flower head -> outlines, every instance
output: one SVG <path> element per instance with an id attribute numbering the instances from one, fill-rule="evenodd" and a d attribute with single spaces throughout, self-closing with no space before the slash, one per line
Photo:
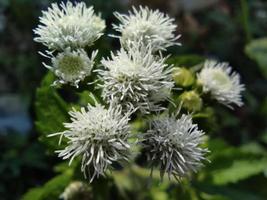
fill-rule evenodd
<path id="1" fill-rule="evenodd" d="M 203 85 L 203 90 L 205 93 L 210 92 L 213 98 L 214 98 L 221 103 L 227 106 L 230 106 L 231 104 L 235 104 L 238 106 L 242 106 L 243 104 L 241 97 L 241 92 L 245 89 L 243 84 L 240 84 L 240 76 L 236 72 L 232 72 L 232 68 L 230 67 L 228 63 L 218 63 L 212 60 L 208 60 L 204 63 L 204 67 L 198 75 L 198 79 L 199 83 Z"/>
<path id="2" fill-rule="evenodd" d="M 161 176 L 162 179 L 167 172 L 169 179 L 172 175 L 177 179 L 188 175 L 192 172 L 196 172 L 202 165 L 202 161 L 205 160 L 204 156 L 207 150 L 198 146 L 202 143 L 204 133 L 200 130 L 199 130 L 197 125 L 192 123 L 192 119 L 190 115 L 182 115 L 180 119 L 177 119 L 173 116 L 155 120 L 151 123 L 151 128 L 143 136 L 143 146 L 153 170 L 154 167 L 159 167 Z"/>
<path id="3" fill-rule="evenodd" d="M 169 96 L 170 91 L 173 86 L 173 82 L 171 80 L 171 69 L 166 69 L 165 59 L 161 57 L 156 57 L 152 55 L 152 51 L 150 47 L 146 47 L 137 43 L 132 43 L 131 47 L 127 50 L 122 49 L 115 55 L 111 53 L 111 59 L 102 59 L 102 65 L 107 69 L 103 70 L 99 70 L 100 77 L 103 81 L 103 96 L 105 100 L 110 101 L 117 100 L 118 103 L 128 110 L 129 109 L 137 109 L 143 113 L 147 113 L 151 111 L 157 111 L 161 109 L 158 103 L 163 100 L 166 100 Z"/>
<path id="4" fill-rule="evenodd" d="M 35 37 L 35 41 L 42 43 L 50 49 L 53 50 L 63 50 L 68 47 L 75 48 L 81 48 L 92 45 L 102 34 L 105 27 L 105 22 L 100 17 L 95 15 L 92 7 L 87 8 L 84 2 L 74 4 L 69 1 L 65 4 L 62 2 L 60 6 L 54 2 L 47 11 L 43 11 L 43 15 L 40 19 L 40 24 L 34 31 L 37 37 Z"/>
<path id="5" fill-rule="evenodd" d="M 150 44 L 154 51 L 161 50 L 165 50 L 168 46 L 179 45 L 181 44 L 175 41 L 181 36 L 175 36 L 174 32 L 175 32 L 177 26 L 174 23 L 174 19 L 170 18 L 169 16 L 162 13 L 158 10 L 151 10 L 147 7 L 140 7 L 138 11 L 134 6 L 132 11 L 129 11 L 129 15 L 122 14 L 115 12 L 115 16 L 117 17 L 121 24 L 117 25 L 113 25 L 115 30 L 121 33 L 120 39 L 123 45 L 127 46 L 129 40 L 135 42 L 140 40 L 140 37 L 145 45 Z"/>
<path id="6" fill-rule="evenodd" d="M 68 144 L 65 149 L 57 151 L 62 159 L 70 159 L 70 164 L 75 157 L 80 156 L 82 157 L 82 162 L 81 171 L 84 173 L 85 177 L 89 176 L 91 182 L 96 176 L 105 175 L 105 171 L 109 168 L 112 163 L 119 161 L 127 160 L 129 155 L 129 150 L 130 146 L 128 142 L 129 134 L 130 130 L 128 122 L 129 120 L 129 113 L 122 116 L 120 106 L 115 107 L 111 105 L 107 110 L 97 102 L 95 106 L 88 105 L 87 108 L 81 108 L 81 112 L 74 109 L 69 113 L 71 117 L 72 122 L 63 124 L 67 130 L 58 133 L 52 134 L 49 136 L 61 135 L 60 142 L 63 136 L 67 138 Z"/>
<path id="7" fill-rule="evenodd" d="M 59 79 L 54 82 L 54 86 L 55 85 L 59 83 L 61 84 L 70 83 L 75 86 L 78 87 L 78 83 L 91 74 L 91 70 L 92 70 L 94 64 L 94 60 L 96 56 L 97 52 L 93 52 L 91 58 L 89 58 L 87 54 L 84 50 L 80 49 L 73 51 L 70 50 L 70 48 L 66 48 L 64 52 L 60 53 L 56 56 L 52 56 L 52 66 L 51 66 L 44 64 L 47 68 L 54 72 L 54 73 Z"/>

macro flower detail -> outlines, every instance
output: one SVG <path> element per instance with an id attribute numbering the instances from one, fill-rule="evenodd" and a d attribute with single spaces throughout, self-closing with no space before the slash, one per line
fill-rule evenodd
<path id="1" fill-rule="evenodd" d="M 198 129 L 197 125 L 192 123 L 192 119 L 190 115 L 183 114 L 178 120 L 174 116 L 157 119 L 152 122 L 149 130 L 143 135 L 142 144 L 152 168 L 151 173 L 155 167 L 159 167 L 160 173 L 162 180 L 166 173 L 170 179 L 172 176 L 178 180 L 183 177 L 188 176 L 192 172 L 196 172 L 203 165 L 202 161 L 206 160 L 204 156 L 209 151 L 199 146 L 203 141 L 204 132 Z"/>
<path id="2" fill-rule="evenodd" d="M 148 113 L 151 111 L 158 111 L 163 109 L 158 105 L 162 101 L 168 99 L 173 83 L 171 79 L 171 69 L 168 69 L 168 65 L 164 63 L 166 59 L 161 57 L 156 57 L 152 55 L 152 48 L 143 46 L 139 43 L 132 43 L 131 47 L 128 50 L 122 49 L 115 54 L 111 53 L 111 59 L 102 59 L 102 65 L 106 68 L 97 70 L 100 74 L 99 78 L 104 82 L 100 85 L 103 89 L 103 98 L 108 102 L 115 100 L 118 104 L 122 105 L 124 110 L 128 110 L 133 109 L 141 111 L 143 113 Z"/>
<path id="3" fill-rule="evenodd" d="M 81 171 L 84 173 L 85 177 L 89 177 L 91 182 L 95 177 L 104 176 L 107 169 L 110 169 L 112 163 L 128 160 L 130 146 L 128 141 L 130 130 L 128 122 L 129 120 L 129 112 L 122 116 L 121 111 L 121 107 L 117 106 L 115 107 L 111 105 L 108 109 L 98 103 L 94 106 L 88 104 L 87 108 L 82 107 L 80 112 L 75 110 L 69 112 L 71 119 L 71 123 L 64 123 L 66 130 L 62 132 L 51 134 L 48 136 L 53 136 L 60 135 L 59 143 L 61 143 L 62 137 L 67 138 L 68 142 L 65 149 L 57 151 L 62 159 L 70 159 L 69 164 L 71 164 L 74 158 L 78 156 L 82 157 Z"/>
<path id="4" fill-rule="evenodd" d="M 224 63 L 219 63 L 215 61 L 211 60 L 207 60 L 204 64 L 204 66 L 200 73 L 198 75 L 198 79 L 199 83 L 203 86 L 203 92 L 206 93 L 210 92 L 213 98 L 217 100 L 219 102 L 231 108 L 231 104 L 235 104 L 238 106 L 242 106 L 243 104 L 241 97 L 241 92 L 245 90 L 245 89 L 244 85 L 240 83 L 240 77 L 237 73 L 232 71 L 232 69 L 229 65 L 228 63 L 222 62 Z"/>
<path id="5" fill-rule="evenodd" d="M 69 1 L 64 4 L 63 2 L 59 5 L 54 2 L 51 6 L 47 11 L 43 11 L 43 15 L 40 19 L 40 23 L 34 32 L 37 35 L 34 40 L 43 44 L 51 50 L 63 50 L 68 47 L 75 48 L 81 48 L 92 45 L 95 41 L 101 37 L 102 33 L 105 28 L 105 21 L 98 16 L 94 14 L 93 7 L 87 8 L 85 2 L 76 3 L 74 4 Z"/>
<path id="6" fill-rule="evenodd" d="M 181 35 L 175 36 L 175 32 L 177 27 L 174 23 L 174 19 L 169 17 L 169 16 L 162 13 L 158 10 L 151 10 L 147 7 L 141 7 L 140 5 L 139 10 L 133 7 L 132 11 L 129 11 L 128 15 L 115 12 L 114 14 L 121 24 L 117 25 L 113 24 L 113 28 L 117 31 L 121 33 L 121 36 L 114 36 L 121 39 L 122 46 L 127 47 L 128 41 L 136 42 L 142 39 L 144 45 L 150 44 L 154 51 L 161 50 L 165 50 L 167 47 L 175 45 L 181 45 L 177 41 Z"/>
<path id="7" fill-rule="evenodd" d="M 54 73 L 58 78 L 59 80 L 54 81 L 54 85 L 61 84 L 70 83 L 75 86 L 78 87 L 78 83 L 91 74 L 91 70 L 92 70 L 94 64 L 94 60 L 97 54 L 97 51 L 93 52 L 91 58 L 89 58 L 87 54 L 84 50 L 80 49 L 73 51 L 72 51 L 68 48 L 63 52 L 54 57 L 53 55 L 51 58 L 52 62 L 52 66 L 51 66 L 44 64 L 44 66 L 54 72 Z"/>

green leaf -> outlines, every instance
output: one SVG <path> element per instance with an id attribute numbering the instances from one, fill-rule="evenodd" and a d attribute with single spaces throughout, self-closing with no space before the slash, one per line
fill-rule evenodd
<path id="1" fill-rule="evenodd" d="M 43 191 L 42 188 L 38 187 L 39 188 L 34 188 L 29 190 L 22 198 L 22 200 L 39 200 L 41 199 L 42 191 Z"/>
<path id="2" fill-rule="evenodd" d="M 79 106 L 87 106 L 88 104 L 95 105 L 96 101 L 95 103 L 95 99 L 98 103 L 100 103 L 100 99 L 98 99 L 98 97 L 91 92 L 89 91 L 84 91 L 79 93 L 78 92 L 79 100 Z M 94 98 L 93 99 L 91 95 L 93 95 Z"/>
<path id="3" fill-rule="evenodd" d="M 68 173 L 65 173 L 57 176 L 48 182 L 44 185 L 43 190 L 41 197 L 41 200 L 45 200 L 58 199 L 60 195 L 68 185 L 71 181 L 72 173 L 71 174 L 69 170 Z"/>
<path id="4" fill-rule="evenodd" d="M 213 171 L 211 174 L 213 181 L 213 183 L 218 185 L 222 185 L 230 183 L 235 183 L 239 181 L 247 178 L 262 172 L 267 169 L 267 158 L 259 160 L 255 159 L 251 160 L 237 160 L 233 161 L 229 167 L 225 169 L 221 169 Z"/>
<path id="5" fill-rule="evenodd" d="M 262 38 L 253 41 L 246 46 L 245 51 L 246 53 L 249 57 L 257 62 L 262 72 L 267 79 L 267 38 Z"/>
<path id="6" fill-rule="evenodd" d="M 212 141 L 211 139 L 209 146 L 211 152 L 212 152 L 210 156 L 211 164 L 207 164 L 207 165 L 204 169 L 206 177 L 206 182 L 212 183 L 218 185 L 225 185 L 231 183 L 235 183 L 239 181 L 243 180 L 263 172 L 267 169 L 267 157 L 264 152 L 263 152 L 251 145 L 242 146 L 239 148 L 233 147 L 219 140 Z"/>
<path id="7" fill-rule="evenodd" d="M 260 196 L 253 193 L 252 193 L 238 189 L 236 189 L 232 187 L 228 187 L 216 186 L 203 183 L 195 183 L 192 185 L 202 192 L 213 195 L 219 196 L 221 197 L 213 200 L 224 200 L 226 199 L 229 200 L 264 200 L 264 198 Z M 225 198 L 222 198 L 223 197 Z"/>
<path id="8" fill-rule="evenodd" d="M 180 56 L 176 56 L 170 57 L 167 61 L 168 64 L 172 64 L 176 67 L 192 67 L 201 63 L 204 62 L 205 59 L 203 57 L 196 55 L 182 55 Z"/>
<path id="9" fill-rule="evenodd" d="M 44 79 L 40 88 L 37 89 L 36 96 L 35 108 L 37 121 L 35 123 L 37 129 L 40 134 L 39 139 L 47 146 L 49 151 L 52 152 L 58 148 L 58 138 L 48 138 L 47 136 L 52 133 L 59 132 L 64 130 L 63 122 L 67 122 L 69 117 L 68 116 L 68 107 L 66 103 L 58 94 L 55 88 L 51 87 L 50 85 L 53 80 L 50 73 Z"/>
<path id="10" fill-rule="evenodd" d="M 230 200 L 230 199 L 221 195 L 216 195 L 218 194 L 213 195 L 215 194 L 200 193 L 201 198 L 205 199 L 206 200 Z"/>
<path id="11" fill-rule="evenodd" d="M 55 177 L 49 181 L 42 187 L 35 188 L 30 190 L 23 196 L 22 200 L 44 200 L 59 199 L 59 197 L 60 195 L 71 181 L 72 177 L 73 174 L 71 169 L 62 174 Z"/>

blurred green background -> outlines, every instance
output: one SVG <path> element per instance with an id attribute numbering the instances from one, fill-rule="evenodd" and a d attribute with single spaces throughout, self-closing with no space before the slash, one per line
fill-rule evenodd
<path id="1" fill-rule="evenodd" d="M 246 86 L 244 97 L 245 107 L 232 110 L 219 106 L 205 112 L 210 116 L 207 120 L 199 117 L 198 121 L 211 139 L 208 144 L 211 151 L 209 158 L 212 162 L 202 169 L 193 182 L 184 180 L 181 184 L 166 183 L 160 184 L 152 182 L 148 187 L 147 179 L 143 176 L 144 172 L 137 167 L 132 169 L 137 176 L 131 180 L 128 170 L 124 175 L 118 174 L 113 182 L 115 186 L 106 186 L 109 199 L 150 199 L 163 200 L 167 199 L 218 200 L 267 200 L 267 33 L 267 2 L 263 0 L 134 0 L 86 0 L 87 5 L 93 5 L 96 11 L 101 13 L 107 25 L 106 33 L 112 33 L 111 24 L 116 22 L 112 13 L 116 11 L 125 12 L 133 5 L 146 5 L 152 8 L 160 10 L 175 18 L 178 28 L 177 32 L 182 34 L 181 42 L 183 46 L 170 48 L 168 52 L 177 57 L 177 65 L 191 66 L 204 57 L 210 57 L 229 62 L 233 68 L 241 74 L 242 81 Z M 52 0 L 0 0 L 0 147 L 0 199 L 7 200 L 21 199 L 22 195 L 31 188 L 40 186 L 55 177 L 56 173 L 52 167 L 61 162 L 52 154 L 48 154 L 46 146 L 38 138 L 38 132 L 34 122 L 42 110 L 36 110 L 36 91 L 47 71 L 41 64 L 46 60 L 37 53 L 45 48 L 33 42 L 33 30 L 37 25 L 41 11 L 49 6 Z M 112 38 L 102 37 L 95 46 L 101 49 L 100 53 L 104 56 L 109 55 L 109 51 L 119 48 L 118 40 Z M 54 186 L 51 180 L 46 188 Z M 72 99 L 67 94 L 63 94 L 65 98 Z M 42 116 L 48 120 L 50 116 Z"/>

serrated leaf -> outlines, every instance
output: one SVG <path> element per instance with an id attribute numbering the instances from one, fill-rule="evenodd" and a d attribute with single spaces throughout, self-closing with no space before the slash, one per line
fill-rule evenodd
<path id="1" fill-rule="evenodd" d="M 253 41 L 246 46 L 245 51 L 246 53 L 249 57 L 257 62 L 262 72 L 267 79 L 267 38 L 262 38 Z"/>
<path id="2" fill-rule="evenodd" d="M 40 134 L 39 139 L 47 146 L 49 151 L 52 152 L 58 148 L 58 138 L 48 138 L 47 136 L 52 133 L 59 132 L 64 130 L 63 122 L 68 122 L 68 108 L 66 102 L 60 97 L 55 88 L 51 87 L 50 82 L 54 79 L 51 79 L 51 75 L 49 73 L 44 79 L 41 87 L 37 89 L 36 96 L 35 108 L 37 121 L 35 123 L 37 129 Z"/>

